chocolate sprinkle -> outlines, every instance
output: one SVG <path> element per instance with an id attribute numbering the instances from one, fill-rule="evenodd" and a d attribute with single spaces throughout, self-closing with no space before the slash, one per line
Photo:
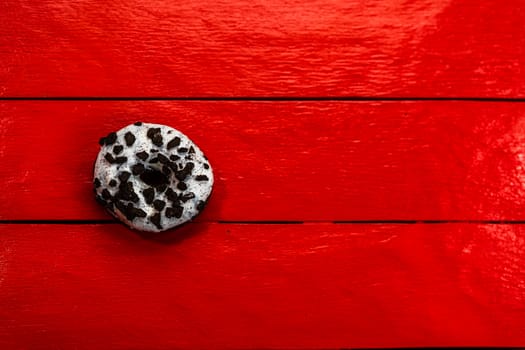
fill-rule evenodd
<path id="1" fill-rule="evenodd" d="M 111 181 L 110 179 L 109 186 L 114 187 L 118 184 L 117 183 L 116 180 L 112 179 Z"/>
<path id="2" fill-rule="evenodd" d="M 167 184 L 161 184 L 155 187 L 158 193 L 163 193 L 165 190 L 166 192 L 167 186 L 168 188 Z"/>
<path id="3" fill-rule="evenodd" d="M 106 136 L 105 141 L 105 145 L 111 145 L 115 143 L 117 139 L 117 134 L 114 132 L 112 132 Z"/>
<path id="4" fill-rule="evenodd" d="M 151 139 L 154 135 L 160 133 L 161 131 L 161 129 L 159 128 L 149 128 L 147 132 L 147 137 Z"/>
<path id="5" fill-rule="evenodd" d="M 182 147 L 180 149 L 179 147 L 177 151 L 180 153 L 184 153 L 188 152 L 188 148 Z"/>
<path id="6" fill-rule="evenodd" d="M 195 152 L 195 150 L 193 146 L 190 146 L 189 151 L 190 154 L 194 154 Z"/>
<path id="7" fill-rule="evenodd" d="M 153 202 L 155 193 L 154 189 L 150 187 L 151 188 L 144 189 L 142 193 L 146 203 L 149 204 L 150 204 Z"/>
<path id="8" fill-rule="evenodd" d="M 145 170 L 144 164 L 138 163 L 134 165 L 133 165 L 131 170 L 132 170 L 133 175 L 138 175 L 142 174 Z"/>
<path id="9" fill-rule="evenodd" d="M 205 202 L 201 200 L 202 201 L 199 201 L 196 207 L 196 208 L 198 211 L 202 211 L 204 208 L 206 204 Z"/>
<path id="10" fill-rule="evenodd" d="M 122 152 L 123 148 L 123 146 L 119 145 L 117 145 L 113 147 L 113 153 L 117 155 Z"/>
<path id="11" fill-rule="evenodd" d="M 159 211 L 162 211 L 164 208 L 166 204 L 164 201 L 160 200 L 155 200 L 153 203 L 154 208 Z"/>
<path id="12" fill-rule="evenodd" d="M 104 146 L 105 142 L 105 137 L 101 137 L 99 140 L 99 145 Z"/>
<path id="13" fill-rule="evenodd" d="M 102 192 L 102 197 L 107 200 L 111 199 L 112 197 L 110 193 L 107 189 L 104 189 Z"/>
<path id="14" fill-rule="evenodd" d="M 178 146 L 180 144 L 181 140 L 179 137 L 176 137 L 169 141 L 167 145 L 167 149 L 169 150 L 173 148 Z"/>
<path id="15" fill-rule="evenodd" d="M 170 207 L 166 208 L 165 213 L 165 214 L 167 218 L 171 218 L 173 217 L 180 218 L 182 215 L 183 211 L 183 207 L 179 206 L 173 206 L 175 207 Z"/>
<path id="16" fill-rule="evenodd" d="M 180 181 L 184 181 L 186 178 L 186 177 L 190 175 L 194 167 L 194 164 L 190 162 L 186 164 L 183 169 L 175 173 L 176 178 Z"/>
<path id="17" fill-rule="evenodd" d="M 161 133 L 161 129 L 159 128 L 149 128 L 147 132 L 147 137 L 151 140 L 154 145 L 159 146 L 159 147 L 163 145 L 163 139 Z"/>
<path id="18" fill-rule="evenodd" d="M 195 180 L 198 181 L 207 181 L 209 180 L 207 176 L 205 175 L 199 175 L 195 177 Z"/>
<path id="19" fill-rule="evenodd" d="M 149 162 L 150 163 L 157 163 L 159 161 L 158 157 L 156 157 L 152 158 Z"/>
<path id="20" fill-rule="evenodd" d="M 140 126 L 144 123 L 140 122 L 135 122 L 134 125 L 136 126 Z"/>
<path id="21" fill-rule="evenodd" d="M 163 228 L 162 227 L 160 224 L 161 218 L 160 213 L 157 213 L 150 217 L 150 220 L 159 230 Z"/>
<path id="22" fill-rule="evenodd" d="M 195 198 L 195 194 L 193 192 L 190 192 L 186 193 L 180 196 L 180 200 L 185 203 L 186 202 L 191 199 Z"/>
<path id="23" fill-rule="evenodd" d="M 130 203 L 127 204 L 127 206 L 124 206 L 122 202 L 117 202 L 116 205 L 119 210 L 120 211 L 124 214 L 129 221 L 133 220 L 137 217 L 146 217 L 147 214 L 141 209 L 137 208 L 136 208 Z"/>
<path id="24" fill-rule="evenodd" d="M 126 171 L 122 171 L 118 176 L 119 180 L 124 183 L 125 181 L 126 183 L 129 178 L 130 178 L 131 174 L 131 173 Z"/>
<path id="25" fill-rule="evenodd" d="M 149 156 L 148 152 L 142 151 L 138 153 L 137 152 L 136 156 L 143 161 L 145 161 Z"/>
<path id="26" fill-rule="evenodd" d="M 167 164 L 169 161 L 169 159 L 165 156 L 164 155 L 159 153 L 157 157 L 158 157 L 159 162 L 163 164 Z"/>
<path id="27" fill-rule="evenodd" d="M 164 165 L 162 168 L 162 173 L 167 176 L 169 176 L 171 173 L 171 168 L 170 170 L 169 166 Z"/>
<path id="28" fill-rule="evenodd" d="M 94 184 L 95 188 L 97 188 L 101 186 L 101 183 L 99 179 L 97 178 L 94 179 Z"/>
<path id="29" fill-rule="evenodd" d="M 104 157 L 107 161 L 111 164 L 115 163 L 115 159 L 112 154 L 108 153 L 106 153 Z"/>
<path id="30" fill-rule="evenodd" d="M 180 159 L 180 157 L 176 155 L 172 155 L 169 157 L 171 161 L 176 161 Z"/>
<path id="31" fill-rule="evenodd" d="M 176 204 L 179 200 L 178 196 L 177 195 L 173 190 L 172 188 L 168 188 L 166 192 L 166 195 L 169 201 L 170 200 L 172 202 L 176 202 Z"/>
<path id="32" fill-rule="evenodd" d="M 206 163 L 204 163 L 203 166 L 205 169 L 209 169 L 209 165 Z"/>
<path id="33" fill-rule="evenodd" d="M 187 189 L 187 185 L 183 182 L 182 181 L 177 184 L 177 189 L 181 190 L 185 190 Z"/>
<path id="34" fill-rule="evenodd" d="M 126 157 L 120 156 L 122 157 L 118 157 L 115 159 L 115 163 L 119 164 L 123 164 L 123 163 L 127 162 L 127 157 Z"/>
<path id="35" fill-rule="evenodd" d="M 133 185 L 130 181 L 125 183 L 121 183 L 119 186 L 119 190 L 116 194 L 115 197 L 119 199 L 126 200 L 128 200 L 136 203 L 137 202 L 139 201 L 139 197 L 137 195 L 134 191 Z"/>
<path id="36" fill-rule="evenodd" d="M 126 144 L 128 147 L 133 145 L 136 139 L 134 135 L 130 132 L 128 131 L 125 135 L 124 137 L 126 142 Z"/>

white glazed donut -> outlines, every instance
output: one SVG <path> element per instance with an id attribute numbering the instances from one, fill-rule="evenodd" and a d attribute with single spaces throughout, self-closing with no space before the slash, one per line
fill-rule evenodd
<path id="1" fill-rule="evenodd" d="M 207 159 L 200 149 L 185 135 L 173 128 L 163 125 L 138 122 L 127 126 L 100 139 L 101 148 L 94 167 L 94 189 L 97 201 L 105 207 L 110 213 L 133 229 L 152 232 L 160 232 L 180 225 L 194 218 L 204 207 L 212 191 L 214 179 L 212 170 Z"/>

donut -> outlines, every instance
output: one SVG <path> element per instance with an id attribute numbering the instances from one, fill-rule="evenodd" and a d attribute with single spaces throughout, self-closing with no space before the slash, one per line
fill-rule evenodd
<path id="1" fill-rule="evenodd" d="M 212 169 L 205 155 L 187 136 L 175 129 L 165 125 L 137 122 L 101 138 L 99 142 L 101 148 L 95 163 L 93 183 L 96 201 L 102 205 L 115 217 L 133 229 L 150 232 L 159 232 L 173 228 L 195 218 L 204 208 L 212 191 L 214 179 Z"/>

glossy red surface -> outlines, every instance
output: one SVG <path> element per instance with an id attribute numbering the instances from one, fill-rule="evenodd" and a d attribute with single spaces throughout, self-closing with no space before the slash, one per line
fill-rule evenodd
<path id="1" fill-rule="evenodd" d="M 21 348 L 48 348 L 52 344 L 65 348 L 175 348 L 322 348 L 363 347 L 492 345 L 513 346 L 523 345 L 525 316 L 523 285 L 524 226 L 520 225 L 439 224 L 435 225 L 339 225 L 335 224 L 269 225 L 200 224 L 189 225 L 157 241 L 142 239 L 121 225 L 40 225 L 2 226 L 0 316 L 0 344 L 4 349 L 15 343 Z"/>
<path id="2" fill-rule="evenodd" d="M 525 58 L 525 7 L 520 1 L 478 0 L 376 0 L 360 1 L 330 0 L 258 0 L 185 1 L 143 0 L 118 1 L 76 0 L 15 1 L 9 0 L 0 4 L 3 21 L 0 31 L 0 45 L 2 56 L 0 63 L 1 96 L 266 96 L 317 96 L 332 95 L 385 96 L 506 97 L 525 96 L 525 71 L 520 67 Z"/>
<path id="3" fill-rule="evenodd" d="M 525 7 L 518 2 L 458 0 L 287 1 L 218 1 L 214 2 L 61 0 L 49 1 L 8 0 L 0 3 L 0 184 L 0 349 L 98 348 L 135 349 L 212 348 L 352 348 L 420 346 L 525 346 L 525 279 L 523 253 L 525 242 L 525 128 L 524 87 Z M 196 222 L 164 235 L 144 237 L 114 222 L 91 198 L 91 173 L 99 136 L 138 120 L 170 124 L 192 137 L 208 154 L 218 180 L 209 206 Z M 242 96 L 290 96 L 290 100 L 253 101 Z M 192 101 L 146 100 L 151 97 L 196 98 Z M 333 100 L 339 96 L 353 96 L 364 100 Z"/>
<path id="4" fill-rule="evenodd" d="M 255 221 L 267 220 L 298 221 L 369 220 L 525 220 L 525 158 L 525 105 L 505 103 L 424 102 L 205 102 L 145 101 L 141 102 L 43 101 L 7 101 L 0 104 L 3 116 L 3 133 L 6 141 L 0 154 L 0 163 L 10 165 L 0 168 L 0 174 L 5 180 L 5 191 L 0 192 L 0 220 L 57 219 L 103 219 L 109 216 L 91 198 L 92 169 L 99 147 L 95 140 L 136 120 L 156 122 L 176 126 L 194 139 L 209 157 L 217 178 L 212 199 L 200 220 Z"/>

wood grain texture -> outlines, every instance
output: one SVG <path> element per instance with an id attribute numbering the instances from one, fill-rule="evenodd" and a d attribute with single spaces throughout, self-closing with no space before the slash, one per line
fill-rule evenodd
<path id="1" fill-rule="evenodd" d="M 525 105 L 508 103 L 392 102 L 385 103 L 309 102 L 45 102 L 1 102 L 0 159 L 0 179 L 4 187 L 0 194 L 0 220 L 58 219 L 102 219 L 110 217 L 94 202 L 91 186 L 93 163 L 99 149 L 98 138 L 138 120 L 162 123 L 177 127 L 195 140 L 207 154 L 215 170 L 216 184 L 209 206 L 199 219 L 205 221 L 228 220 L 254 221 L 263 220 L 525 220 L 525 158 Z"/>
<path id="2" fill-rule="evenodd" d="M 5 348 L 97 348 L 103 343 L 105 348 L 316 348 L 423 346 L 518 346 L 525 344 L 525 330 L 523 251 L 525 247 L 525 227 L 521 225 L 484 225 L 462 224 L 423 225 L 338 225 L 332 224 L 272 225 L 190 224 L 159 241 L 142 239 L 121 225 L 0 225 L 0 347 Z"/>
<path id="3" fill-rule="evenodd" d="M 49 1 L 9 0 L 0 2 L 0 11 L 3 15 L 0 31 L 0 96 L 322 96 L 326 95 L 391 96 L 424 96 L 525 97 L 525 70 L 521 69 L 525 56 L 525 31 L 521 30 L 525 19 L 525 5 L 516 1 L 434 0 L 311 1 L 295 0 L 224 0 L 212 2 L 188 1 L 139 0 L 110 2 L 99 0 L 55 0 Z"/>

